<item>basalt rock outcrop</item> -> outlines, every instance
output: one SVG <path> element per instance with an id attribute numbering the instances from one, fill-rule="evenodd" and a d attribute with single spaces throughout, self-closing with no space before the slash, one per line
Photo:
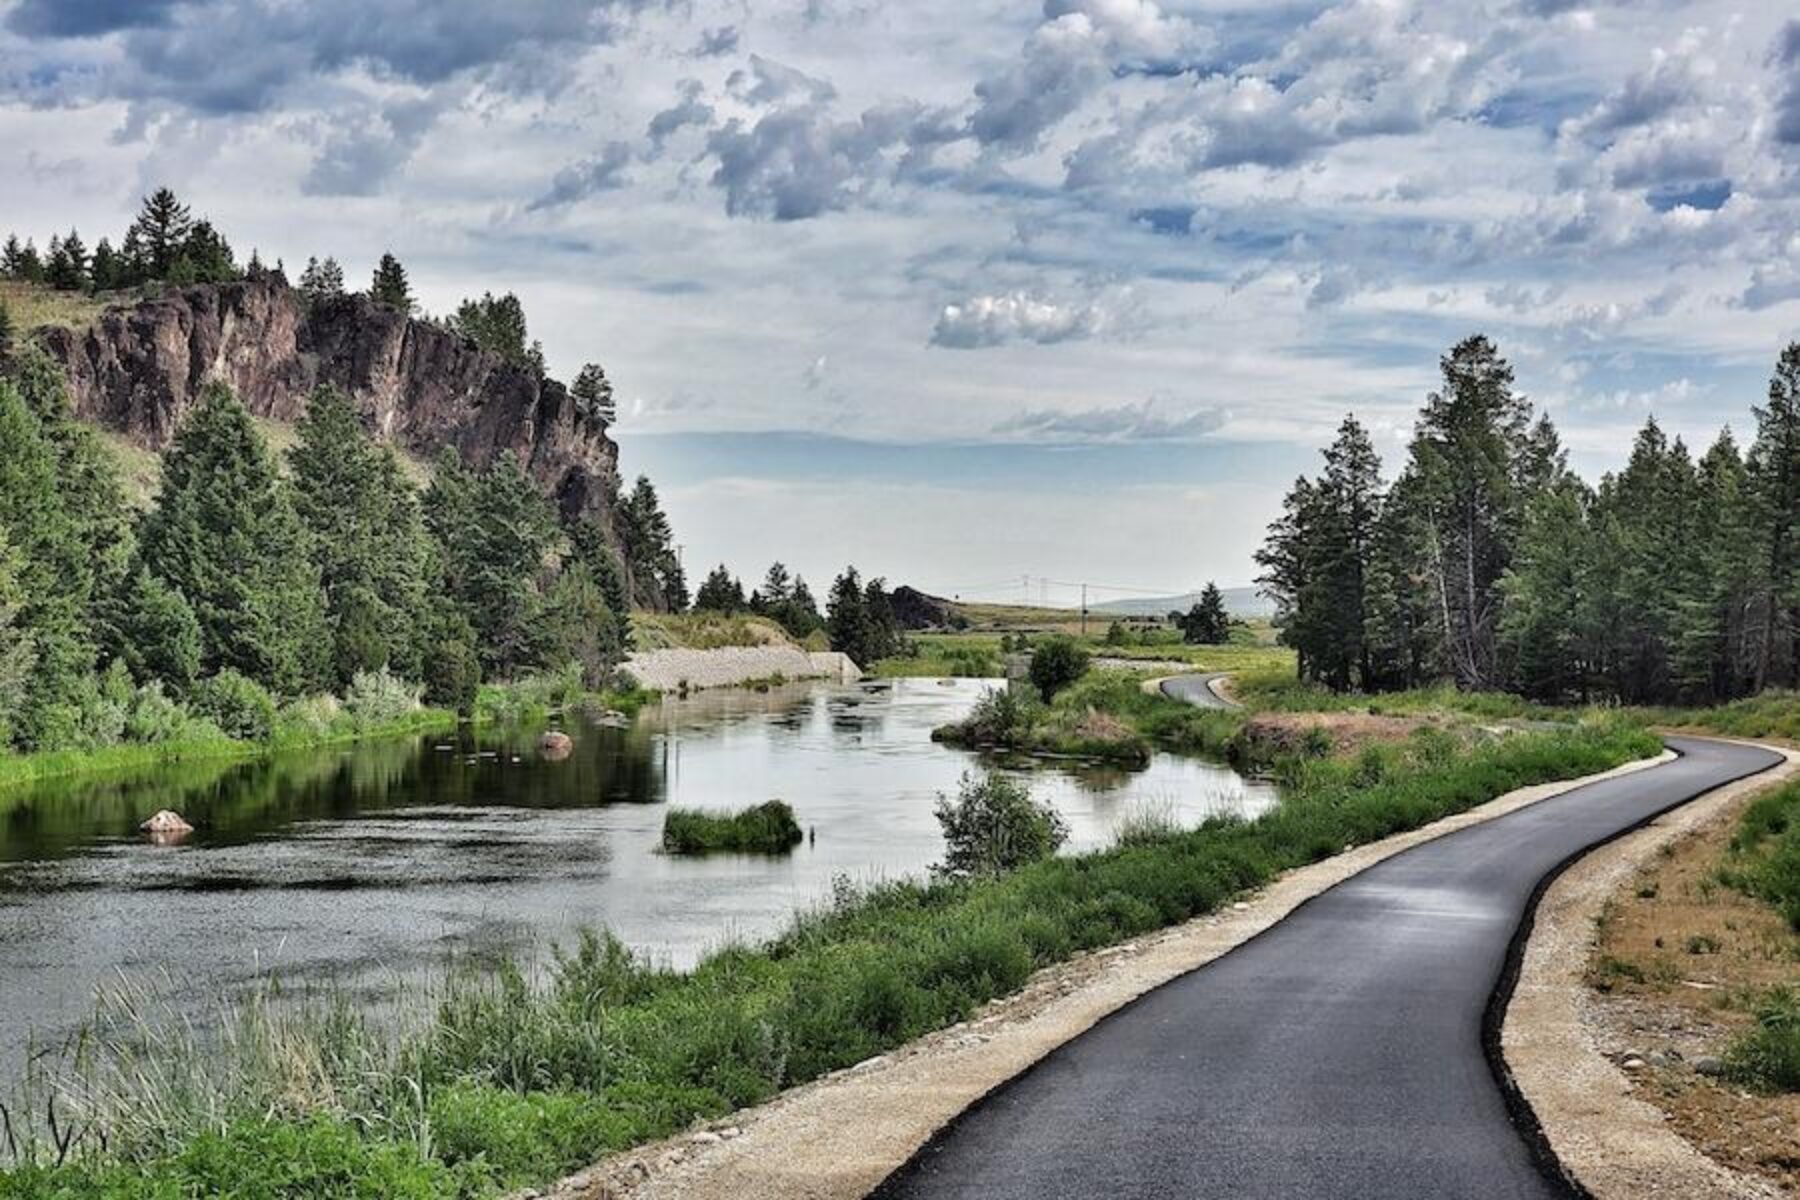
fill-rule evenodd
<path id="1" fill-rule="evenodd" d="M 302 416 L 308 394 L 319 384 L 334 384 L 355 399 L 369 428 L 399 447 L 427 457 L 454 446 L 471 465 L 484 466 L 503 453 L 513 453 L 568 517 L 593 516 L 609 527 L 608 497 L 617 491 L 617 450 L 601 418 L 580 408 L 563 385 L 489 353 L 458 333 L 361 296 L 342 296 L 307 304 L 279 273 L 266 271 L 242 282 L 188 287 L 131 306 L 109 310 L 84 332 L 52 327 L 38 334 L 39 343 L 66 369 L 71 404 L 79 417 L 119 432 L 151 450 L 164 448 L 205 386 L 216 381 L 229 385 L 254 414 L 290 423 Z"/>

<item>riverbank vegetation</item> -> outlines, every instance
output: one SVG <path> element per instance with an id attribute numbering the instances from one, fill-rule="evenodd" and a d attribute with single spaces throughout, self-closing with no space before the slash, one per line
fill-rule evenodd
<path id="1" fill-rule="evenodd" d="M 598 936 L 539 970 L 454 971 L 411 1021 L 377 1027 L 342 1006 L 253 1002 L 237 1012 L 236 1035 L 203 1050 L 181 1026 L 162 1033 L 136 1024 L 97 1030 L 60 1084 L 62 1130 L 80 1130 L 61 1166 L 44 1138 L 42 1103 L 12 1109 L 21 1160 L 0 1182 L 8 1200 L 229 1193 L 246 1180 L 285 1179 L 292 1195 L 480 1196 L 542 1181 L 601 1155 L 728 1112 L 966 1017 L 981 1003 L 1019 988 L 1035 969 L 1214 909 L 1279 872 L 1467 808 L 1515 787 L 1597 771 L 1655 751 L 1654 739 L 1631 726 L 1592 721 L 1564 731 L 1493 739 L 1461 752 L 1426 734 L 1345 760 L 1326 758 L 1295 765 L 1284 802 L 1257 821 L 1218 820 L 1099 853 L 1034 861 L 1012 872 L 851 888 L 765 946 L 722 949 L 685 974 L 658 969 Z"/>
<path id="2" fill-rule="evenodd" d="M 1572 472 L 1554 426 L 1513 390 L 1513 371 L 1489 340 L 1476 335 L 1455 346 L 1442 360 L 1443 384 L 1422 409 L 1404 466 L 1388 486 L 1372 441 L 1356 418 L 1346 418 L 1317 478 L 1297 482 L 1259 557 L 1264 590 L 1278 602 L 1282 640 L 1297 650 L 1300 677 L 1337 691 L 1402 691 L 1446 680 L 1470 691 L 1513 691 L 1555 703 L 1609 698 L 1628 704 L 1711 704 L 1800 683 L 1800 342 L 1782 352 L 1746 450 L 1727 429 L 1697 461 L 1651 419 L 1638 434 L 1626 467 L 1591 487 Z"/>
<path id="3" fill-rule="evenodd" d="M 455 719 L 541 708 L 542 679 L 574 671 L 584 692 L 609 688 L 630 636 L 628 584 L 605 531 L 590 523 L 566 524 L 510 456 L 476 470 L 446 452 L 421 495 L 388 449 L 365 430 L 346 397 L 327 387 L 315 392 L 284 456 L 272 455 L 253 420 L 225 387 L 209 388 L 174 435 L 151 507 L 134 515 L 98 438 L 69 413 L 60 376 L 45 357 L 27 350 L 0 362 L 0 657 L 0 782 L 205 754 L 237 754 L 417 730 Z"/>
<path id="4" fill-rule="evenodd" d="M 718 813 L 695 809 L 672 808 L 665 815 L 661 844 L 665 852 L 678 855 L 696 855 L 719 852 L 778 854 L 787 852 L 803 840 L 804 834 L 791 806 L 781 800 L 774 800 L 731 813 Z"/>

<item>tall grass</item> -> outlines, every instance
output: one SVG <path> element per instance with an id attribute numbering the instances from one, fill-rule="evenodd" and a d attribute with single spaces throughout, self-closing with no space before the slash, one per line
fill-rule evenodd
<path id="1" fill-rule="evenodd" d="M 900 881 L 842 895 L 765 945 L 720 950 L 687 974 L 660 970 L 596 935 L 536 976 L 516 966 L 455 972 L 439 985 L 429 1011 L 398 1031 L 376 1031 L 347 1009 L 287 1019 L 274 1004 L 246 1008 L 261 1031 L 205 1047 L 146 1028 L 123 1040 L 99 1041 L 60 1078 L 65 1111 L 101 1131 L 61 1168 L 46 1163 L 40 1137 L 26 1167 L 0 1177 L 0 1198 L 78 1200 L 104 1196 L 229 1194 L 246 1177 L 261 1181 L 254 1195 L 477 1195 L 549 1179 L 594 1157 L 751 1103 L 967 1017 L 978 1005 L 1019 988 L 1034 969 L 1210 911 L 1280 872 L 1465 809 L 1518 786 L 1598 771 L 1655 752 L 1655 740 L 1639 729 L 1599 721 L 1565 731 L 1496 739 L 1462 754 L 1449 753 L 1440 735 L 1372 749 L 1353 761 L 1315 760 L 1298 767 L 1285 801 L 1256 821 L 1211 820 L 1191 831 L 1082 856 L 1043 860 L 997 877 Z M 314 1190 L 275 1190 L 266 1181 L 291 1178 Z"/>
<path id="2" fill-rule="evenodd" d="M 791 807 L 779 799 L 731 813 L 716 813 L 693 809 L 673 808 L 666 812 L 661 846 L 668 854 L 695 855 L 718 852 L 779 854 L 787 852 L 803 840 L 803 831 Z"/>

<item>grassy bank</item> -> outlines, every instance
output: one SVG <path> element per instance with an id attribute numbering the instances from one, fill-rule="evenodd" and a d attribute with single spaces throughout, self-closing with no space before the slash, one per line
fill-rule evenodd
<path id="1" fill-rule="evenodd" d="M 1146 673 L 1131 671 L 1093 670 L 1045 704 L 1027 692 L 997 689 L 981 700 L 967 719 L 934 731 L 934 739 L 963 747 L 1033 754 L 1105 759 L 1132 764 L 1146 763 L 1153 747 L 1235 761 L 1248 761 L 1241 748 L 1245 715 L 1237 710 L 1204 709 L 1143 690 Z"/>
<path id="2" fill-rule="evenodd" d="M 791 806 L 778 799 L 733 813 L 716 813 L 692 809 L 673 808 L 666 813 L 661 845 L 668 854 L 695 855 L 718 852 L 762 853 L 769 854 L 784 853 L 800 843 L 804 835 Z"/>
<path id="3" fill-rule="evenodd" d="M 1085 649 L 1098 658 L 1188 663 L 1195 671 L 1252 671 L 1293 675 L 1294 656 L 1289 649 L 1249 640 L 1220 645 L 1189 645 L 1172 635 L 1156 637 L 1146 642 L 1108 643 L 1103 624 L 1083 636 L 1070 635 Z M 873 674 L 884 677 L 996 677 L 1004 673 L 1006 648 L 1001 641 L 1014 635 L 997 632 L 966 632 L 958 633 L 925 633 L 908 636 L 906 656 L 884 659 L 873 665 Z"/>
<path id="4" fill-rule="evenodd" d="M 542 720 L 555 713 L 580 706 L 634 713 L 657 694 L 646 690 L 588 692 L 566 675 L 550 674 L 509 683 L 482 685 L 470 715 L 465 718 L 448 709 L 421 706 L 381 713 L 360 712 L 329 696 L 311 697 L 290 703 L 277 711 L 267 739 L 235 739 L 197 721 L 182 735 L 164 740 L 27 754 L 0 754 L 0 791 L 78 776 L 133 773 L 182 762 L 256 759 L 280 753 L 449 730 L 462 723 L 480 726 Z"/>
<path id="5" fill-rule="evenodd" d="M 1193 831 L 1142 834 L 1116 850 L 1040 862 L 996 879 L 894 883 L 843 895 L 766 945 L 719 951 L 685 974 L 640 963 L 607 939 L 593 937 L 534 976 L 515 968 L 453 974 L 404 1033 L 383 1033 L 344 1010 L 304 1011 L 253 1005 L 224 1046 L 203 1052 L 180 1027 L 156 1037 L 137 1027 L 99 1036 L 64 1084 L 88 1133 L 73 1162 L 56 1169 L 41 1159 L 0 1177 L 0 1198 L 40 1200 L 120 1196 L 478 1196 L 543 1181 L 601 1155 L 727 1112 L 965 1018 L 983 1002 L 1017 989 L 1036 968 L 1213 910 L 1280 872 L 1471 807 L 1516 787 L 1596 771 L 1655 752 L 1655 739 L 1636 727 L 1598 722 L 1563 731 L 1493 739 L 1464 751 L 1433 735 L 1294 765 L 1285 801 L 1256 822 L 1214 820 Z"/>

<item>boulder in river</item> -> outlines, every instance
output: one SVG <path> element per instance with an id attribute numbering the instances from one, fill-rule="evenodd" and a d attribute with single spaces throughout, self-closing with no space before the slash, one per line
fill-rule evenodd
<path id="1" fill-rule="evenodd" d="M 572 740 L 565 732 L 552 730 L 541 734 L 539 741 L 539 749 L 542 756 L 549 761 L 560 761 L 570 756 L 573 746 Z"/>
<path id="2" fill-rule="evenodd" d="M 140 831 L 149 834 L 155 842 L 169 842 L 178 841 L 193 832 L 193 827 L 175 811 L 165 809 L 157 812 L 140 825 Z"/>

